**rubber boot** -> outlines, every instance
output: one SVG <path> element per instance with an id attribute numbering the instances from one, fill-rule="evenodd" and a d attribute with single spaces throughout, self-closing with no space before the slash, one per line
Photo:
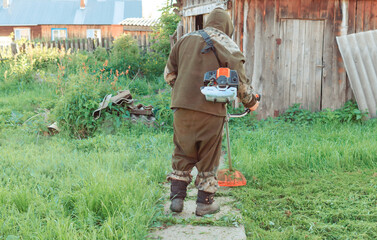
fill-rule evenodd
<path id="1" fill-rule="evenodd" d="M 171 193 L 170 195 L 171 203 L 170 207 L 171 211 L 176 212 L 182 212 L 184 204 L 184 200 L 187 194 L 186 192 L 187 190 L 188 183 L 183 181 L 175 180 L 171 180 Z"/>
<path id="2" fill-rule="evenodd" d="M 212 214 L 217 212 L 220 210 L 220 206 L 216 203 L 214 201 L 214 193 L 210 193 L 202 191 L 199 190 L 198 193 L 197 202 L 196 215 L 199 216 L 203 216 L 207 214 Z"/>

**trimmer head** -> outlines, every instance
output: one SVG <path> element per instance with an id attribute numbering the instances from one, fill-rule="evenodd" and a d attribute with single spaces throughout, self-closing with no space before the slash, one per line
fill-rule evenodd
<path id="1" fill-rule="evenodd" d="M 235 187 L 242 186 L 246 185 L 247 182 L 245 178 L 242 173 L 236 170 L 231 171 L 228 169 L 220 169 L 217 174 L 218 182 L 219 186 L 230 187 Z"/>

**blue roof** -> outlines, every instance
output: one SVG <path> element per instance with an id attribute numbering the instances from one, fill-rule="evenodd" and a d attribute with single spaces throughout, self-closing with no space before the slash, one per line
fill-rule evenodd
<path id="1" fill-rule="evenodd" d="M 86 5 L 84 9 L 80 9 L 80 0 L 10 0 L 10 6 L 4 10 L 1 0 L 0 11 L 0 25 L 5 26 L 28 25 L 101 25 L 118 24 L 126 18 L 138 18 L 142 17 L 142 0 L 86 0 Z"/>

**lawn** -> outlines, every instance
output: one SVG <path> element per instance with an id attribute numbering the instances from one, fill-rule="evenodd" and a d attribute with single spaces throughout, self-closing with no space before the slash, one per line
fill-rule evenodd
<path id="1" fill-rule="evenodd" d="M 45 136 L 35 131 L 33 127 L 22 122 L 33 116 L 34 110 L 48 102 L 53 91 L 43 85 L 31 85 L 22 89 L 1 88 L 0 104 L 3 110 L 3 122 L 0 132 L 0 166 L 1 172 L 0 199 L 0 239 L 81 239 L 85 238 L 114 239 L 143 239 L 148 233 L 149 226 L 156 225 L 156 216 L 160 214 L 162 190 L 160 186 L 169 170 L 172 147 L 172 132 L 168 129 L 148 128 L 141 125 L 122 125 L 114 135 L 101 133 L 86 139 L 76 139 L 65 135 Z M 237 206 L 242 212 L 248 237 L 253 239 L 375 239 L 377 231 L 377 158 L 377 122 L 372 120 L 362 123 L 295 124 L 278 121 L 255 122 L 251 124 L 231 119 L 232 143 L 235 167 L 244 173 L 249 184 L 232 192 L 239 201 Z M 22 117 L 15 119 L 17 114 Z"/>

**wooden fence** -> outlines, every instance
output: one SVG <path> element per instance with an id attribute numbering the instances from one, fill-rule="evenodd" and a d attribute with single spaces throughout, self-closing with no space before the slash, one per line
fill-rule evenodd
<path id="1" fill-rule="evenodd" d="M 89 39 L 73 39 L 53 41 L 47 41 L 35 42 L 20 44 L 14 43 L 14 42 L 7 46 L 0 46 L 0 57 L 8 55 L 10 52 L 13 56 L 20 52 L 27 51 L 28 48 L 53 48 L 64 49 L 74 51 L 86 51 L 93 52 L 96 48 L 101 47 L 107 50 L 110 50 L 115 38 Z M 139 40 L 138 42 L 140 50 L 149 50 L 149 45 L 141 44 Z"/>

